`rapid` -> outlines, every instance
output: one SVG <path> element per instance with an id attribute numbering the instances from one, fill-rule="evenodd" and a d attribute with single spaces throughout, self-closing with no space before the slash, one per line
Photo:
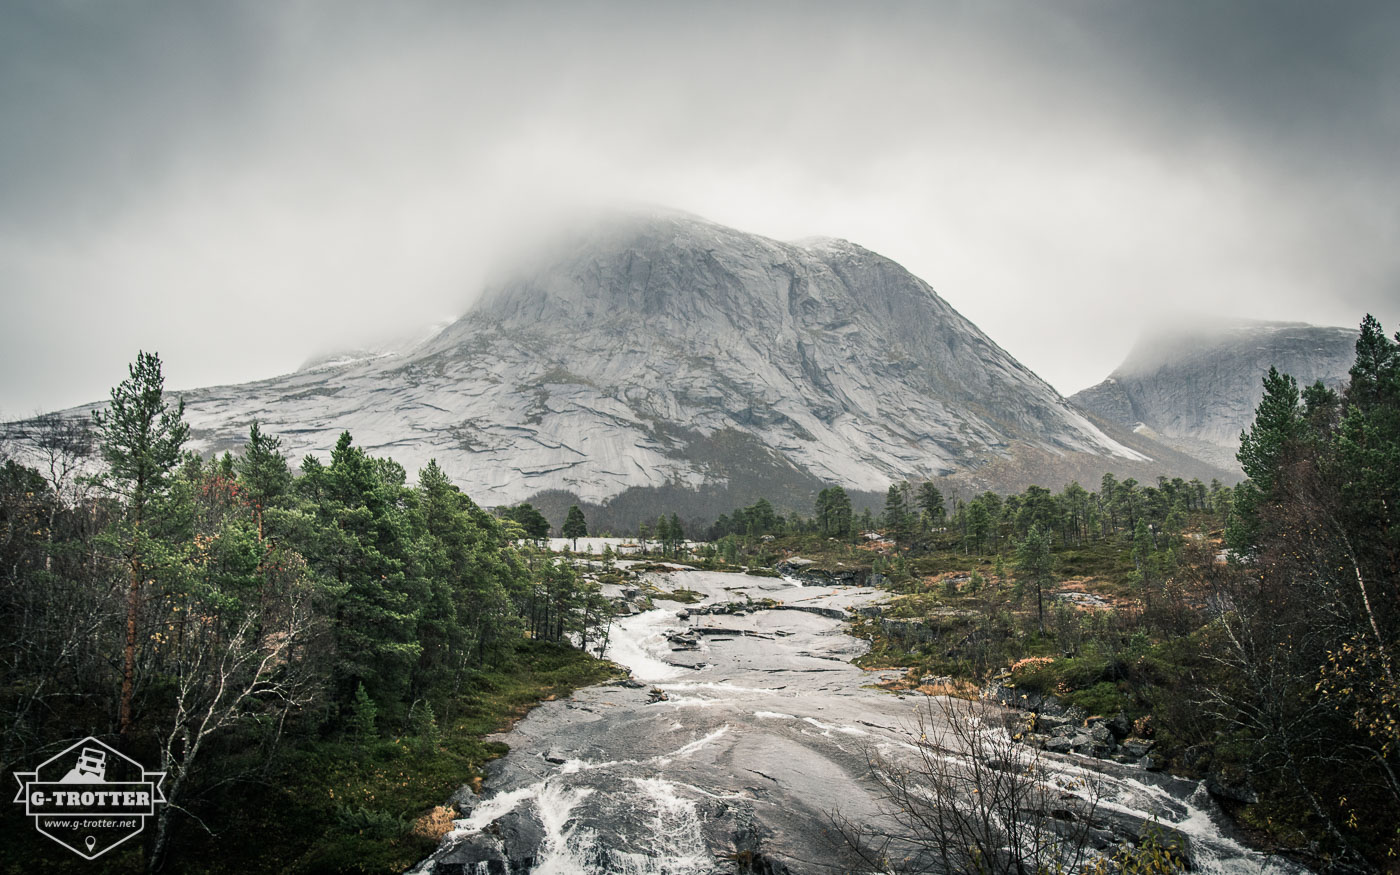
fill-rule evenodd
<path id="1" fill-rule="evenodd" d="M 511 752 L 490 765 L 482 797 L 459 796 L 468 810 L 432 855 L 410 871 L 424 875 L 720 875 L 743 872 L 802 875 L 846 871 L 830 829 L 832 811 L 856 823 L 881 817 L 882 795 L 869 770 L 869 757 L 909 757 L 919 742 L 918 718 L 941 719 L 922 694 L 896 695 L 874 686 L 894 673 L 867 672 L 851 664 L 867 644 L 847 634 L 841 612 L 880 601 L 882 592 L 863 586 L 803 586 L 794 580 L 690 570 L 665 575 L 655 582 L 667 589 L 683 586 L 706 597 L 691 609 L 675 603 L 620 619 L 613 625 L 607 656 L 630 670 L 632 681 L 582 689 L 566 700 L 544 703 L 501 737 Z M 1286 873 L 1306 871 L 1284 861 L 1267 859 L 1243 846 L 1212 799 L 1198 783 L 1086 757 L 1046 755 L 1040 761 L 1050 779 L 1071 786 L 1087 777 L 1098 787 L 1098 815 L 1130 830 L 1145 822 L 1159 824 L 1186 841 L 1194 871 L 1217 873 Z M 740 613 L 704 614 L 694 609 L 728 602 L 751 605 Z"/>

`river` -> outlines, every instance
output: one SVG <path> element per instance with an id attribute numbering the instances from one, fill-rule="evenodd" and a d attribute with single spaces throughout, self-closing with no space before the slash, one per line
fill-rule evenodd
<path id="1" fill-rule="evenodd" d="M 657 577 L 658 586 L 700 591 L 706 605 L 772 599 L 780 608 L 678 617 L 685 606 L 673 603 L 616 621 L 607 656 L 630 669 L 635 684 L 595 686 L 538 707 L 501 738 L 511 753 L 489 765 L 485 792 L 430 857 L 411 870 L 422 875 L 721 875 L 749 871 L 797 874 L 843 872 L 828 831 L 833 810 L 857 822 L 878 819 L 883 797 L 869 773 L 868 756 L 896 759 L 917 750 L 919 714 L 942 719 L 923 695 L 895 695 L 873 686 L 889 674 L 865 671 L 849 664 L 867 645 L 847 634 L 835 613 L 882 599 L 883 593 L 864 587 L 803 586 L 792 580 L 686 570 Z M 1217 807 L 1199 784 L 1099 760 L 1046 754 L 1046 778 L 1072 786 L 1087 774 L 1099 789 L 1098 813 L 1131 824 L 1145 819 L 1169 827 L 1188 840 L 1194 870 L 1219 873 L 1294 873 L 1306 870 L 1256 855 L 1238 842 Z"/>

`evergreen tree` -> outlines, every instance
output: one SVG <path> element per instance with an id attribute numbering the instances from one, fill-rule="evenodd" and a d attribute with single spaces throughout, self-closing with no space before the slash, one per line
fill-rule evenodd
<path id="1" fill-rule="evenodd" d="M 936 526 L 941 525 L 946 515 L 945 500 L 943 495 L 933 482 L 926 481 L 920 485 L 918 493 L 918 505 L 923 512 L 928 515 L 930 524 Z"/>
<path id="2" fill-rule="evenodd" d="M 825 535 L 841 538 L 850 537 L 854 523 L 852 505 L 849 497 L 844 488 L 838 485 L 823 490 L 818 500 L 819 513 L 818 518 L 819 530 Z M 821 495 L 826 496 L 824 503 Z"/>
<path id="3" fill-rule="evenodd" d="M 263 532 L 263 513 L 290 492 L 292 477 L 286 459 L 281 452 L 281 438 L 263 434 L 256 419 L 250 426 L 249 437 L 242 456 L 232 466 L 236 472 L 253 506 L 260 536 Z"/>
<path id="4" fill-rule="evenodd" d="M 655 538 L 660 542 L 663 555 L 670 553 L 670 546 L 673 540 L 670 519 L 664 514 L 660 514 L 657 520 L 655 528 Z"/>
<path id="5" fill-rule="evenodd" d="M 1296 380 L 1271 366 L 1263 381 L 1264 394 L 1256 410 L 1256 417 L 1250 428 L 1240 434 L 1241 447 L 1236 456 L 1248 479 L 1237 486 L 1231 520 L 1226 530 L 1226 542 L 1237 555 L 1246 556 L 1264 534 L 1260 529 L 1259 509 L 1274 493 L 1278 476 L 1303 433 L 1304 422 Z"/>
<path id="6" fill-rule="evenodd" d="M 1262 493 L 1267 494 L 1273 489 L 1276 474 L 1282 467 L 1285 454 L 1294 440 L 1300 436 L 1302 422 L 1297 385 L 1292 377 L 1271 367 L 1264 379 L 1264 394 L 1256 411 L 1255 421 L 1247 431 L 1241 432 L 1237 457 L 1246 475 Z"/>
<path id="7" fill-rule="evenodd" d="M 422 647 L 417 637 L 419 613 L 429 596 L 407 562 L 411 542 L 404 507 L 402 468 L 381 465 L 353 444 L 350 433 L 344 432 L 332 453 L 328 467 L 309 456 L 297 485 L 315 519 L 314 536 L 302 551 L 324 577 L 341 592 L 336 601 L 333 634 L 337 658 L 333 680 L 338 702 L 347 706 L 361 682 L 384 714 L 404 704 Z"/>
<path id="8" fill-rule="evenodd" d="M 587 523 L 583 513 L 577 504 L 570 506 L 561 530 L 561 535 L 574 541 L 573 549 L 577 550 L 577 539 L 588 535 Z"/>
<path id="9" fill-rule="evenodd" d="M 126 501 L 128 594 L 119 730 L 125 736 L 131 725 L 140 591 L 146 576 L 144 565 L 152 543 L 144 527 L 148 506 L 166 490 L 170 476 L 178 464 L 190 429 L 183 419 L 183 399 L 172 409 L 164 398 L 160 356 L 142 351 L 129 369 L 129 377 L 112 390 L 107 410 L 93 412 L 100 453 L 109 468 L 103 482 Z"/>
<path id="10" fill-rule="evenodd" d="M 549 537 L 550 527 L 547 519 L 531 504 L 527 502 L 508 508 L 503 512 L 503 516 L 520 524 L 528 538 L 532 540 L 542 540 Z"/>
<path id="11" fill-rule="evenodd" d="M 1118 482 L 1111 472 L 1105 472 L 1101 480 L 1100 490 L 1098 496 L 1102 511 L 1102 519 L 1108 523 L 1108 533 L 1116 532 L 1118 525 Z"/>
<path id="12" fill-rule="evenodd" d="M 965 536 L 964 550 L 970 549 L 975 552 L 981 552 L 988 535 L 992 530 L 994 525 L 994 518 L 989 509 L 989 504 L 983 496 L 979 496 L 966 505 L 964 516 Z"/>
<path id="13" fill-rule="evenodd" d="M 669 521 L 669 531 L 673 552 L 678 555 L 682 544 L 685 539 L 685 533 L 677 514 L 673 512 L 670 516 Z"/>
<path id="14" fill-rule="evenodd" d="M 1051 582 L 1053 575 L 1053 559 L 1050 549 L 1050 541 L 1037 525 L 1033 524 L 1018 546 L 1017 553 L 1017 569 L 1018 579 L 1031 584 L 1035 589 L 1037 604 L 1038 627 L 1041 635 L 1045 635 L 1043 595 L 1045 587 Z"/>
<path id="15" fill-rule="evenodd" d="M 1133 533 L 1132 552 L 1136 578 L 1143 592 L 1145 610 L 1151 612 L 1151 593 L 1156 584 L 1156 558 L 1154 544 L 1145 521 L 1140 519 Z"/>
<path id="16" fill-rule="evenodd" d="M 862 533 L 869 532 L 875 528 L 875 522 L 869 506 L 862 509 L 859 519 L 859 528 Z"/>
<path id="17" fill-rule="evenodd" d="M 910 516 L 907 503 L 907 489 L 901 488 L 901 484 L 891 484 L 887 491 L 885 505 L 881 517 L 882 526 L 890 537 L 898 543 L 907 541 L 910 534 Z"/>
<path id="18" fill-rule="evenodd" d="M 411 515 L 415 534 L 414 561 L 425 600 L 419 612 L 418 637 L 422 649 L 416 670 L 415 695 L 424 695 L 439 684 L 455 688 L 471 665 L 480 667 L 490 658 L 503 656 L 509 639 L 520 631 L 511 600 L 524 586 L 513 549 L 505 547 L 506 537 L 498 522 L 457 489 L 433 460 L 420 473 Z"/>
<path id="19" fill-rule="evenodd" d="M 1369 315 L 1361 326 L 1350 383 L 1339 402 L 1316 384 L 1299 395 L 1294 380 L 1271 369 L 1253 425 L 1242 437 L 1239 459 L 1249 478 L 1236 489 L 1227 538 L 1248 571 L 1239 575 L 1217 620 L 1224 630 L 1211 657 L 1234 669 L 1234 677 L 1215 684 L 1210 695 L 1229 732 L 1251 746 L 1249 769 L 1258 776 L 1271 771 L 1306 800 L 1325 854 L 1356 871 L 1382 870 L 1386 847 L 1395 848 L 1394 812 L 1400 805 L 1400 733 L 1400 576 L 1397 572 L 1400 536 L 1394 521 L 1400 493 L 1400 353 Z"/>
<path id="20" fill-rule="evenodd" d="M 1052 533 L 1056 527 L 1057 515 L 1052 495 L 1048 489 L 1035 485 L 1029 485 L 1020 497 L 1016 513 L 1015 524 L 1017 531 L 1023 534 L 1027 532 L 1032 525 L 1037 525 L 1046 536 Z"/>
<path id="21" fill-rule="evenodd" d="M 778 518 L 774 509 L 769 501 L 765 498 L 760 498 L 753 505 L 746 509 L 747 533 L 751 535 L 760 535 L 774 533 L 778 527 Z"/>

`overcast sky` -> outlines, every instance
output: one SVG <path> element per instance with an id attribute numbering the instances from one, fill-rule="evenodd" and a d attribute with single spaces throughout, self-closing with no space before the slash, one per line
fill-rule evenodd
<path id="1" fill-rule="evenodd" d="M 173 388 L 250 380 L 293 370 L 310 356 L 410 333 L 466 311 L 491 260 L 559 206 L 628 200 L 670 206 L 779 239 L 842 236 L 900 261 L 1028 366 L 1068 395 L 1107 376 L 1143 328 L 1164 318 L 1256 317 L 1354 326 L 1368 310 L 1395 331 L 1400 302 L 1400 3 L 1238 2 L 633 3 L 293 2 L 7 1 L 0 6 L 0 419 L 101 399 L 140 349 L 160 351 Z"/>

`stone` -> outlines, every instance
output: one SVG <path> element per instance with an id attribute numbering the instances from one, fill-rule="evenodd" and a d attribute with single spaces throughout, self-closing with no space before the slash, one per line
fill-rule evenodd
<path id="1" fill-rule="evenodd" d="M 1083 731 L 1097 743 L 1108 745 L 1113 742 L 1113 734 L 1106 721 L 1101 718 L 1091 718 Z"/>
<path id="2" fill-rule="evenodd" d="M 1045 743 L 1044 748 L 1048 751 L 1059 753 L 1070 753 L 1074 746 L 1073 741 L 1068 736 L 1051 736 Z"/>
<path id="3" fill-rule="evenodd" d="M 470 785 L 463 785 L 456 790 L 448 800 L 449 804 L 455 808 L 461 817 L 467 817 L 475 806 L 478 799 L 477 795 Z"/>
<path id="4" fill-rule="evenodd" d="M 1247 777 L 1234 780 L 1229 779 L 1217 772 L 1211 772 L 1204 781 L 1205 788 L 1213 796 L 1249 804 L 1257 803 L 1259 799 L 1257 792 L 1249 785 Z"/>
<path id="5" fill-rule="evenodd" d="M 1117 714 L 1107 720 L 1106 724 L 1116 739 L 1121 739 L 1125 738 L 1132 732 L 1132 721 L 1127 717 L 1126 713 L 1120 710 Z"/>

